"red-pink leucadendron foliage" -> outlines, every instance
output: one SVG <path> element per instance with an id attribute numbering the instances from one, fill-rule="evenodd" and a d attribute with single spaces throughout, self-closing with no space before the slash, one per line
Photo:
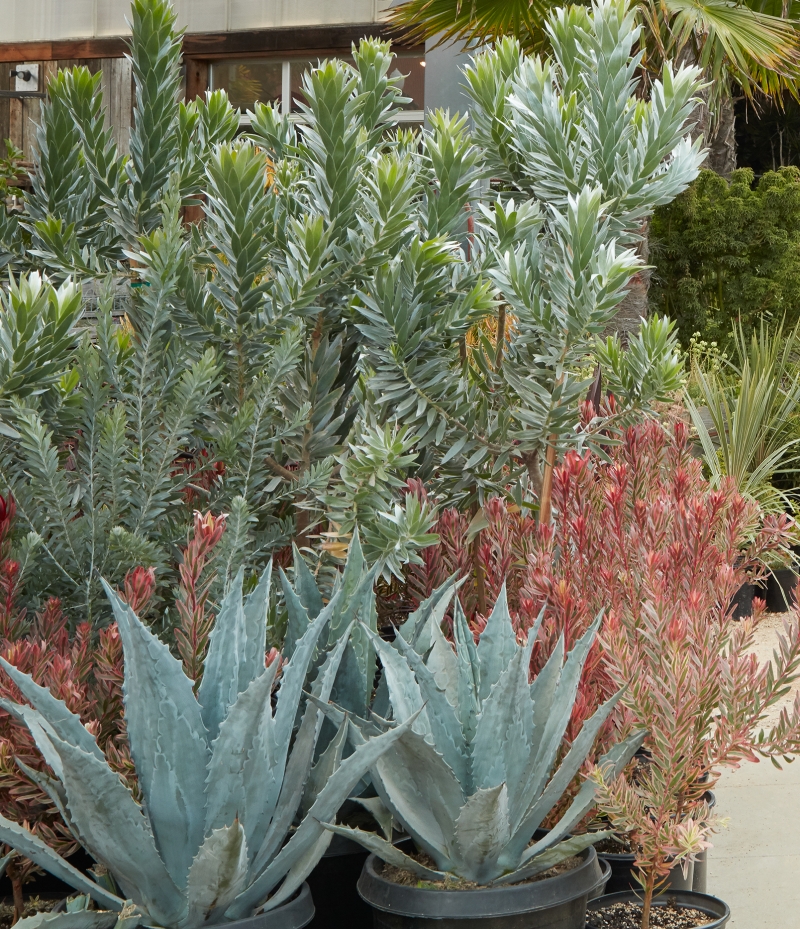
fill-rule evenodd
<path id="1" fill-rule="evenodd" d="M 788 627 L 772 666 L 760 666 L 750 652 L 754 623 L 733 621 L 730 602 L 742 583 L 763 577 L 765 559 L 787 549 L 792 522 L 785 517 L 765 516 L 730 485 L 714 491 L 703 477 L 700 462 L 692 456 L 688 430 L 680 421 L 668 428 L 653 420 L 628 430 L 622 445 L 609 449 L 609 462 L 570 452 L 554 474 L 555 521 L 547 527 L 509 511 L 504 501 L 491 499 L 483 509 L 489 526 L 481 531 L 479 550 L 490 608 L 505 577 L 511 611 L 521 634 L 544 607 L 545 619 L 532 664 L 535 674 L 561 634 L 570 646 L 602 608 L 606 615 L 601 638 L 587 662 L 571 732 L 618 686 L 629 685 L 612 726 L 618 731 L 641 725 L 648 727 L 650 760 L 633 781 L 600 786 L 602 808 L 619 829 L 632 832 L 646 894 L 646 920 L 652 891 L 678 861 L 695 857 L 714 822 L 702 799 L 722 768 L 762 756 L 776 758 L 797 747 L 800 717 L 796 708 L 763 736 L 759 734 L 770 706 L 774 705 L 797 670 L 800 641 L 797 622 Z M 425 564 L 409 578 L 418 597 L 455 571 L 468 578 L 464 599 L 474 628 L 480 629 L 486 618 L 476 611 L 472 580 L 476 570 L 465 533 L 471 518 L 448 511 L 440 520 L 442 542 L 424 553 Z"/>

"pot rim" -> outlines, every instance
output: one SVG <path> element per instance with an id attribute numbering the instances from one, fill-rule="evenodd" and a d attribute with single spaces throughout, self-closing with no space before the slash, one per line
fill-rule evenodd
<path id="1" fill-rule="evenodd" d="M 652 906 L 665 906 L 669 903 L 684 907 L 697 909 L 709 916 L 714 917 L 713 921 L 703 925 L 697 929 L 722 929 L 727 923 L 731 915 L 730 907 L 721 899 L 711 895 L 689 890 L 674 890 L 668 889 L 653 898 Z M 601 896 L 589 901 L 587 908 L 587 929 L 591 929 L 591 923 L 590 914 L 614 903 L 623 902 L 640 902 L 641 894 L 636 891 L 621 891 L 612 894 Z"/>
<path id="2" fill-rule="evenodd" d="M 541 881 L 462 890 L 444 890 L 401 885 L 382 877 L 376 870 L 376 864 L 380 859 L 372 853 L 366 861 L 357 885 L 358 893 L 365 902 L 375 909 L 403 916 L 422 918 L 477 918 L 526 914 L 550 909 L 590 895 L 600 887 L 604 887 L 610 876 L 610 866 L 600 861 L 591 846 L 578 854 L 584 861 L 577 867 Z"/>

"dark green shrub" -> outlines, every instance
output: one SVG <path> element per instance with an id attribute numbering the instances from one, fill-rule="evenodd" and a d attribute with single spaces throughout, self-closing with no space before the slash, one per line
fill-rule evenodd
<path id="1" fill-rule="evenodd" d="M 785 315 L 789 327 L 800 319 L 800 169 L 786 166 L 775 172 L 767 172 L 754 187 L 752 169 L 741 169 L 733 173 L 730 182 L 710 171 L 703 171 L 696 181 L 670 204 L 657 210 L 651 225 L 651 260 L 655 266 L 651 295 L 651 311 L 668 314 L 676 320 L 684 347 L 696 331 L 707 341 L 716 340 L 721 346 L 729 342 L 733 322 L 739 318 L 747 333 L 763 314 L 779 319 Z"/>

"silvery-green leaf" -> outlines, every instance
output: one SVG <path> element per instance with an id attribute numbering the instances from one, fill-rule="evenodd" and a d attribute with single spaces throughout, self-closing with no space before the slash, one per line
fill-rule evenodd
<path id="1" fill-rule="evenodd" d="M 206 788 L 206 809 L 205 834 L 209 835 L 212 831 L 231 824 L 238 815 L 248 820 L 245 779 L 257 777 L 261 791 L 268 792 L 267 780 L 272 773 L 268 766 L 252 763 L 252 752 L 260 727 L 268 723 L 271 716 L 271 693 L 279 662 L 275 660 L 238 697 L 220 726 L 219 734 L 212 745 L 212 757 L 209 765 Z"/>
<path id="2" fill-rule="evenodd" d="M 446 873 L 427 868 L 416 860 L 403 852 L 396 846 L 375 834 L 358 829 L 328 823 L 324 823 L 325 828 L 335 833 L 358 843 L 388 864 L 415 873 L 421 880 L 436 881 L 441 881 L 449 877 Z"/>
<path id="3" fill-rule="evenodd" d="M 260 873 L 281 846 L 294 820 L 302 798 L 324 717 L 321 707 L 325 707 L 348 639 L 344 635 L 329 653 L 315 681 L 287 763 L 279 770 L 282 776 L 280 794 L 275 794 L 273 788 L 266 792 L 256 777 L 251 783 L 248 798 L 248 841 L 256 852 L 251 869 L 254 874 Z"/>
<path id="4" fill-rule="evenodd" d="M 53 744 L 60 755 L 63 773 L 62 780 L 67 796 L 70 818 L 76 825 L 90 854 L 99 862 L 106 866 L 127 897 L 144 906 L 153 919 L 167 926 L 179 919 L 184 908 L 183 897 L 169 873 L 160 855 L 146 819 L 128 789 L 106 763 L 70 744 L 54 738 Z"/>
<path id="5" fill-rule="evenodd" d="M 421 654 L 425 654 L 431 647 L 432 643 L 429 639 L 429 629 L 433 624 L 440 627 L 455 591 L 462 583 L 454 573 L 441 585 L 410 614 L 397 630 L 398 634 Z"/>
<path id="6" fill-rule="evenodd" d="M 477 716 L 479 711 L 479 692 L 480 684 L 477 651 L 472 633 L 469 627 L 460 602 L 455 600 L 453 625 L 458 671 L 458 711 L 466 743 L 471 743 L 476 731 Z"/>
<path id="7" fill-rule="evenodd" d="M 46 912 L 40 912 L 18 921 L 15 925 L 24 929 L 112 929 L 117 922 L 118 914 L 114 911 L 91 911 L 83 910 L 78 912 L 62 912 L 58 913 Z"/>
<path id="8" fill-rule="evenodd" d="M 264 654 L 266 647 L 269 607 L 270 601 L 273 561 L 270 557 L 255 589 L 244 598 L 244 606 L 246 638 L 247 645 L 239 673 L 240 688 L 244 689 L 241 685 L 246 680 L 250 682 L 260 675 L 264 668 Z M 259 647 L 263 641 L 264 647 Z"/>
<path id="9" fill-rule="evenodd" d="M 455 824 L 456 841 L 459 847 L 459 876 L 484 885 L 497 877 L 502 871 L 498 865 L 498 856 L 510 839 L 510 830 L 507 787 L 503 784 L 486 789 L 480 789 L 467 799 Z"/>
<path id="10" fill-rule="evenodd" d="M 191 862 L 204 837 L 205 811 L 205 780 L 210 754 L 200 709 L 190 681 L 168 647 L 153 634 L 107 584 L 103 583 L 117 622 L 124 651 L 125 675 L 123 687 L 127 732 L 136 769 L 154 836 L 163 861 L 177 887 L 184 887 Z"/>
<path id="11" fill-rule="evenodd" d="M 44 718 L 59 737 L 80 746 L 84 751 L 92 753 L 99 758 L 104 757 L 95 739 L 82 724 L 79 717 L 68 709 L 65 703 L 52 695 L 50 690 L 35 683 L 31 677 L 0 657 L 0 665 L 14 682 L 23 696 Z"/>
<path id="12" fill-rule="evenodd" d="M 67 808 L 67 802 L 66 793 L 60 781 L 43 771 L 38 771 L 24 764 L 19 758 L 15 758 L 15 762 L 28 778 L 40 788 L 52 801 L 67 826 L 78 841 L 80 841 L 80 837 L 75 826 L 71 821 Z"/>
<path id="13" fill-rule="evenodd" d="M 307 843 L 300 853 L 295 858 L 277 890 L 261 908 L 265 911 L 270 911 L 290 899 L 295 892 L 312 872 L 329 848 L 333 836 L 323 829 L 312 842 Z"/>
<path id="14" fill-rule="evenodd" d="M 304 605 L 281 568 L 279 574 L 288 616 L 287 625 L 282 652 L 285 658 L 290 660 L 293 656 L 296 645 L 308 629 L 311 620 L 309 612 Z M 320 612 L 324 608 L 320 605 Z"/>
<path id="15" fill-rule="evenodd" d="M 210 743 L 217 737 L 220 725 L 238 696 L 254 679 L 262 674 L 265 666 L 266 630 L 266 598 L 269 587 L 269 575 L 263 576 L 254 594 L 258 599 L 251 601 L 251 609 L 247 610 L 242 593 L 244 570 L 241 566 L 221 604 L 209 640 L 208 653 L 203 666 L 203 675 L 197 696 Z"/>
<path id="16" fill-rule="evenodd" d="M 359 627 L 355 627 L 345 650 L 343 657 L 331 695 L 331 700 L 347 712 L 356 714 L 363 717 L 366 713 L 367 707 L 367 681 L 362 670 L 353 645 L 353 638 L 358 634 L 364 642 L 368 643 L 370 651 L 374 651 L 368 638 Z"/>
<path id="17" fill-rule="evenodd" d="M 418 847 L 432 856 L 437 863 L 449 860 L 454 853 L 454 828 L 464 802 L 463 791 L 452 770 L 437 751 L 419 734 L 411 732 L 401 741 L 395 744 L 372 768 L 373 783 L 384 804 L 394 817 L 414 839 Z"/>
<path id="18" fill-rule="evenodd" d="M 528 879 L 546 871 L 567 859 L 579 854 L 586 848 L 614 834 L 610 831 L 587 833 L 567 838 L 550 848 L 541 852 L 526 865 L 502 876 L 493 881 L 494 884 L 508 884 Z"/>
<path id="19" fill-rule="evenodd" d="M 350 797 L 352 801 L 360 805 L 369 812 L 379 827 L 386 839 L 391 842 L 393 835 L 393 818 L 391 812 L 388 810 L 379 797 Z"/>
<path id="20" fill-rule="evenodd" d="M 445 693 L 437 685 L 433 675 L 420 656 L 399 636 L 394 643 L 395 647 L 406 660 L 416 679 L 426 711 L 434 744 L 452 770 L 464 789 L 469 790 L 471 779 L 468 751 L 464 741 L 463 731 L 454 707 L 449 702 Z"/>
<path id="21" fill-rule="evenodd" d="M 16 856 L 17 852 L 13 849 L 0 860 L 0 877 L 4 876 L 8 865 L 12 859 Z"/>
<path id="22" fill-rule="evenodd" d="M 516 653 L 518 648 L 516 638 L 507 604 L 506 586 L 504 582 L 494 607 L 480 636 L 477 652 L 480 663 L 480 701 L 487 699 L 491 689 Z"/>
<path id="23" fill-rule="evenodd" d="M 374 585 L 374 578 L 378 575 L 377 566 L 364 578 L 365 564 L 358 531 L 356 527 L 351 541 L 344 570 L 339 577 L 338 597 L 330 619 L 328 638 L 329 645 L 338 640 L 345 630 L 355 618 L 363 598 L 360 594 L 362 587 L 371 589 Z"/>
<path id="24" fill-rule="evenodd" d="M 561 819 L 542 840 L 525 849 L 521 857 L 523 864 L 567 835 L 572 828 L 584 818 L 595 804 L 595 786 L 593 781 L 586 779 Z M 617 777 L 642 745 L 647 734 L 643 729 L 634 733 L 625 740 L 614 745 L 597 763 L 598 767 L 605 767 L 609 778 Z"/>
<path id="25" fill-rule="evenodd" d="M 248 867 L 248 856 L 244 830 L 237 819 L 234 823 L 211 832 L 205 840 L 190 868 L 186 893 L 188 905 L 187 913 L 179 925 L 191 929 L 195 927 L 215 925 L 225 921 L 225 910 L 245 886 Z"/>
<path id="26" fill-rule="evenodd" d="M 602 618 L 602 612 L 569 653 L 565 662 L 553 695 L 552 704 L 553 709 L 546 722 L 539 749 L 536 754 L 535 763 L 537 775 L 533 780 L 532 795 L 536 796 L 543 788 L 545 783 L 549 777 L 571 715 L 584 663 L 594 640 Z"/>
<path id="27" fill-rule="evenodd" d="M 476 721 L 476 730 L 472 746 L 472 774 L 476 788 L 490 788 L 507 781 L 510 790 L 514 790 L 530 753 L 533 706 L 530 698 L 529 675 L 530 659 L 534 638 L 532 629 L 525 648 L 516 646 L 513 658 L 502 672 L 483 703 Z"/>
<path id="28" fill-rule="evenodd" d="M 99 905 L 120 911 L 125 901 L 121 898 L 99 886 L 86 875 L 79 871 L 63 859 L 45 843 L 26 829 L 0 815 L 0 841 L 32 861 L 44 870 L 71 886 L 76 890 L 90 895 Z"/>
<path id="29" fill-rule="evenodd" d="M 458 707 L 459 695 L 459 664 L 454 648 L 442 633 L 439 623 L 434 623 L 432 619 L 429 625 L 431 645 L 426 658 L 426 664 L 433 675 L 438 687 L 445 692 L 449 701 L 454 707 Z"/>
<path id="30" fill-rule="evenodd" d="M 309 619 L 313 620 L 317 617 L 323 608 L 324 602 L 313 575 L 295 544 L 293 544 L 294 586 L 301 603 L 307 612 Z"/>
<path id="31" fill-rule="evenodd" d="M 407 661 L 390 645 L 362 624 L 372 641 L 381 662 L 389 691 L 394 718 L 401 722 L 417 714 L 417 731 L 430 733 L 429 723 L 424 708 L 424 703 L 418 683 Z"/>
<path id="32" fill-rule="evenodd" d="M 621 696 L 620 691 L 595 711 L 591 718 L 584 723 L 579 733 L 573 741 L 567 754 L 543 791 L 525 817 L 525 832 L 529 832 L 529 840 L 562 796 L 586 760 L 600 730 Z"/>
<path id="33" fill-rule="evenodd" d="M 544 734 L 547 722 L 552 712 L 553 699 L 561 674 L 563 665 L 565 648 L 564 638 L 562 634 L 558 639 L 553 651 L 544 666 L 531 683 L 530 691 L 534 709 L 532 732 L 532 760 L 536 757 Z"/>
<path id="34" fill-rule="evenodd" d="M 272 891 L 297 863 L 302 860 L 309 874 L 316 863 L 309 854 L 313 846 L 319 857 L 325 852 L 320 839 L 323 829 L 321 823 L 331 821 L 356 784 L 385 752 L 407 734 L 414 721 L 413 717 L 404 723 L 391 730 L 361 744 L 348 758 L 344 759 L 317 797 L 309 813 L 292 836 L 269 865 L 234 902 L 227 912 L 228 919 L 239 919 L 250 913 L 267 899 Z M 268 908 L 275 906 L 275 897 L 270 897 Z"/>
<path id="35" fill-rule="evenodd" d="M 346 740 L 348 728 L 347 719 L 340 726 L 335 736 L 329 743 L 314 765 L 307 781 L 300 806 L 300 818 L 304 817 L 313 805 L 317 796 L 330 777 L 340 764 Z"/>

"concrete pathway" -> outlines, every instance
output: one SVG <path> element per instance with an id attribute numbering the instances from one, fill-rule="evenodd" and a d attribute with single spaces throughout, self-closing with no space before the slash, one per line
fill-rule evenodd
<path id="1" fill-rule="evenodd" d="M 715 846 L 709 851 L 708 892 L 725 900 L 733 911 L 729 929 L 787 929 L 800 926 L 800 757 L 795 762 L 778 771 L 769 761 L 743 765 L 739 770 L 726 772 L 715 789 L 719 814 L 730 819 L 728 827 L 711 838 Z M 769 615 L 758 625 L 756 651 L 763 660 L 770 656 L 777 631 L 781 629 L 783 616 Z"/>

